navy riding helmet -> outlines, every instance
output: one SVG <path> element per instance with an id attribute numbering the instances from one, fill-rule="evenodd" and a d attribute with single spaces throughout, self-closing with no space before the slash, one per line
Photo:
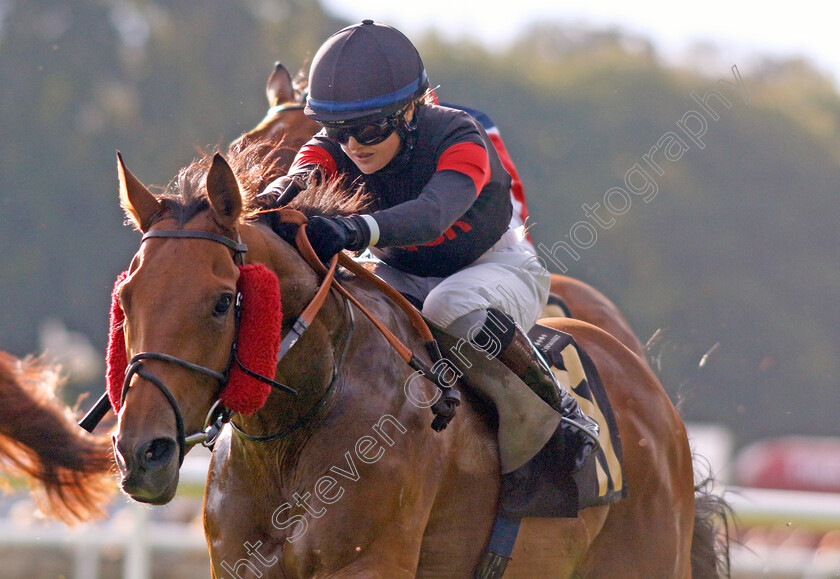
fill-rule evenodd
<path id="1" fill-rule="evenodd" d="M 409 103 L 423 95 L 428 88 L 429 83 L 421 57 L 409 39 L 395 28 L 365 19 L 362 23 L 347 27 L 332 35 L 317 51 L 311 66 L 308 86 L 309 94 L 304 112 L 309 117 L 324 124 L 338 124 L 351 121 L 357 123 L 393 115 Z"/>

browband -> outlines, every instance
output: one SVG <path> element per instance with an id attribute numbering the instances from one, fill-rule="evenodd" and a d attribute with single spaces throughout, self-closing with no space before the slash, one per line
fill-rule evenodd
<path id="1" fill-rule="evenodd" d="M 197 230 L 152 230 L 145 233 L 141 239 L 141 243 L 148 238 L 156 237 L 161 238 L 190 238 L 210 240 L 224 245 L 237 253 L 243 253 L 247 252 L 247 245 L 233 240 L 225 236 L 210 232 Z"/>

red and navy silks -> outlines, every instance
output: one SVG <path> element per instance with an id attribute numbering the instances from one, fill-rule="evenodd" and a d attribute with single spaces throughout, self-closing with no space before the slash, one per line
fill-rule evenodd
<path id="1" fill-rule="evenodd" d="M 273 379 L 280 347 L 282 317 L 279 284 L 276 276 L 262 264 L 241 266 L 237 288 L 241 295 L 241 315 L 237 339 L 237 361 L 232 362 L 227 384 L 221 391 L 219 396 L 224 406 L 235 412 L 247 415 L 254 413 L 264 405 L 271 390 L 271 385 L 255 378 L 242 370 L 242 366 L 257 374 Z M 109 399 L 115 412 L 119 411 L 123 384 L 127 363 L 126 347 L 123 332 L 124 315 L 117 297 L 119 289 L 129 272 L 123 272 L 118 276 L 112 295 L 109 340 L 107 352 L 107 387 Z"/>

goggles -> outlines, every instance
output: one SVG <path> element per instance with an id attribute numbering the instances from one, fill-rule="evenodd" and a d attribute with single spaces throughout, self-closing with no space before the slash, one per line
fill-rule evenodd
<path id="1" fill-rule="evenodd" d="M 325 124 L 326 135 L 341 145 L 346 145 L 352 136 L 360 145 L 367 146 L 376 145 L 386 140 L 399 125 L 402 120 L 405 109 L 402 109 L 395 115 L 368 122 L 348 125 L 340 124 Z"/>

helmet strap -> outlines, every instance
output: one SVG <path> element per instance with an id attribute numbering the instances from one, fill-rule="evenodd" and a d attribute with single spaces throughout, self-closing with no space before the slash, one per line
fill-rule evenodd
<path id="1" fill-rule="evenodd" d="M 414 101 L 414 112 L 410 121 L 406 121 L 405 116 L 401 116 L 396 126 L 396 130 L 403 144 L 403 152 L 409 152 L 414 148 L 416 141 L 416 131 L 419 108 L 423 105 L 418 101 Z"/>

